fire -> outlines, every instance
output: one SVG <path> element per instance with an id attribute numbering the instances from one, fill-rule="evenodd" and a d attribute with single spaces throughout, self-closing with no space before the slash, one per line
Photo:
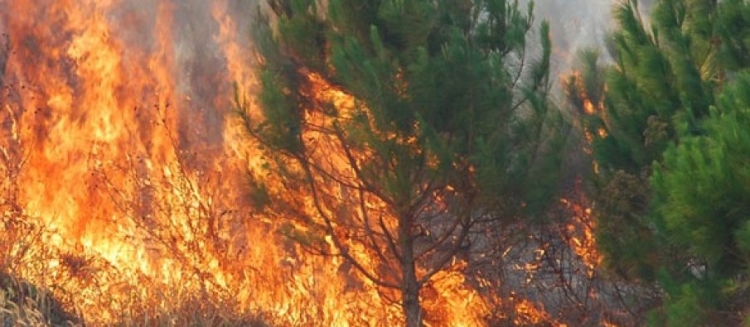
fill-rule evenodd
<path id="1" fill-rule="evenodd" d="M 561 79 L 563 84 L 567 84 L 570 89 L 567 90 L 569 97 L 575 99 L 574 101 L 579 107 L 583 116 L 589 116 L 599 114 L 606 118 L 607 114 L 605 108 L 605 102 L 604 97 L 597 99 L 593 99 L 587 92 L 583 76 L 581 71 L 574 70 Z M 586 143 L 584 150 L 587 154 L 591 154 L 591 150 L 590 146 L 593 142 L 595 138 L 603 139 L 607 137 L 608 133 L 605 128 L 600 127 L 594 132 L 584 128 L 584 136 Z M 607 93 L 607 88 L 605 84 L 602 88 L 603 95 Z"/>
<path id="2" fill-rule="evenodd" d="M 353 271 L 341 258 L 310 255 L 283 234 L 288 227 L 282 218 L 253 206 L 248 185 L 249 175 L 262 179 L 272 192 L 283 182 L 264 177 L 260 152 L 246 136 L 232 110 L 236 86 L 238 98 L 252 107 L 257 86 L 253 64 L 260 60 L 253 57 L 248 20 L 255 7 L 231 1 L 10 0 L 0 3 L 0 31 L 5 32 L 7 51 L 0 50 L 0 174 L 0 213 L 5 223 L 0 229 L 4 238 L 0 251 L 1 267 L 52 290 L 92 325 L 153 321 L 170 312 L 213 310 L 222 317 L 260 318 L 271 324 L 283 326 L 317 325 L 324 326 L 390 325 L 403 319 L 394 296 Z M 448 269 L 437 274 L 421 294 L 429 326 L 480 326 L 491 309 L 485 295 L 470 284 L 463 272 L 468 263 L 457 260 Z M 320 102 L 331 102 L 344 112 L 357 106 L 356 100 L 312 73 L 309 77 Z M 331 146 L 335 140 L 320 140 L 331 165 L 341 165 L 346 156 Z M 518 315 L 550 319 L 539 307 L 527 301 L 517 305 Z M 350 250 L 365 263 L 376 266 L 375 254 L 353 246 Z M 376 213 L 383 205 L 374 200 L 365 206 Z M 590 237 L 586 233 L 579 247 L 586 248 Z M 338 198 L 348 196 L 330 189 Z M 310 206 L 308 197 L 296 195 Z"/>
<path id="3" fill-rule="evenodd" d="M 426 312 L 424 323 L 428 326 L 441 326 L 447 323 L 456 326 L 476 326 L 484 324 L 482 318 L 488 315 L 489 309 L 479 292 L 471 287 L 462 273 L 466 266 L 464 261 L 454 261 L 449 268 L 436 274 L 432 282 L 423 289 L 421 296 Z M 369 153 L 346 153 L 334 135 L 325 131 L 333 129 L 332 120 L 317 110 L 306 113 L 312 126 L 310 130 L 304 131 L 302 137 L 316 140 L 316 146 L 320 148 L 320 152 L 312 152 L 317 163 L 324 166 L 342 183 L 357 184 L 357 178 L 352 170 L 348 155 L 352 156 L 360 163 L 366 161 Z M 361 105 L 356 99 L 328 81 L 321 75 L 307 71 L 302 71 L 310 83 L 310 93 L 316 105 L 323 106 L 330 104 L 338 117 L 352 117 Z M 355 210 L 341 210 L 332 214 L 362 221 L 373 220 L 362 224 L 369 225 L 383 233 L 385 229 L 396 230 L 396 222 L 385 203 L 373 197 L 368 197 L 365 206 Z M 371 271 L 383 270 L 378 266 L 388 266 L 388 259 L 380 257 L 388 252 L 384 249 L 378 251 L 366 248 L 363 244 L 352 240 L 352 232 L 343 226 L 333 226 L 336 238 L 345 242 L 350 254 Z M 370 292 L 376 303 L 393 301 L 399 297 L 396 292 L 378 286 L 355 269 L 349 268 L 349 274 L 357 275 L 363 285 L 362 291 Z M 349 208 L 359 208 L 357 202 L 348 200 L 358 198 L 344 189 L 321 182 L 322 193 L 334 195 L 337 203 L 347 203 Z M 310 218 L 316 215 L 316 205 L 310 199 L 307 204 Z M 390 321 L 398 321 L 400 313 L 389 308 Z M 332 248 L 332 252 L 336 252 L 331 236 L 325 239 Z M 307 227 L 295 226 L 301 230 Z M 347 267 L 347 262 L 341 262 Z M 376 216 L 381 218 L 375 221 Z"/>
<path id="4" fill-rule="evenodd" d="M 569 209 L 572 214 L 572 221 L 567 225 L 566 232 L 569 244 L 574 253 L 583 261 L 587 269 L 587 274 L 590 278 L 598 266 L 599 267 L 602 259 L 601 255 L 596 248 L 594 232 L 595 229 L 594 222 L 591 216 L 591 209 L 585 206 L 589 203 L 580 190 L 580 181 L 578 181 L 576 187 L 578 190 L 575 195 L 579 197 L 572 199 L 562 199 L 561 202 Z"/>
<path id="5" fill-rule="evenodd" d="M 569 210 L 572 216 L 572 221 L 567 227 L 568 241 L 572 249 L 584 262 L 588 269 L 588 274 L 592 274 L 595 269 L 600 264 L 602 259 L 596 248 L 594 234 L 594 221 L 591 216 L 590 204 L 583 189 L 581 177 L 575 180 L 574 189 L 570 197 L 561 199 L 561 203 Z M 563 83 L 569 84 L 568 95 L 581 105 L 582 115 L 587 116 L 598 114 L 606 115 L 604 95 L 597 99 L 593 99 L 587 92 L 582 71 L 574 70 L 568 75 Z M 595 133 L 590 131 L 588 127 L 583 127 L 582 131 L 585 141 L 583 145 L 583 151 L 588 154 L 593 153 L 591 148 L 595 138 L 603 139 L 607 137 L 608 133 L 604 127 L 598 127 Z M 593 160 L 593 171 L 598 173 L 598 164 Z M 602 88 L 603 94 L 606 94 L 607 88 L 604 84 Z"/>

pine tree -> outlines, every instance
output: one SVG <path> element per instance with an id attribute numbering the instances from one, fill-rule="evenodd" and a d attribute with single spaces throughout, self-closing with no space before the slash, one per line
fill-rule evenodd
<path id="1" fill-rule="evenodd" d="M 669 147 L 666 151 L 662 162 L 655 164 L 651 182 L 654 194 L 652 219 L 658 232 L 662 234 L 668 244 L 681 248 L 690 259 L 686 269 L 661 277 L 669 296 L 666 309 L 668 326 L 698 326 L 709 322 L 729 325 L 733 317 L 717 317 L 715 312 L 747 309 L 742 307 L 750 304 L 741 302 L 749 290 L 746 279 L 750 262 L 750 166 L 746 164 L 750 161 L 750 71 L 743 71 L 724 91 L 717 106 L 712 108 L 710 116 L 701 122 L 702 135 L 691 135 L 681 138 L 680 143 Z"/>
<path id="2" fill-rule="evenodd" d="M 512 220 L 540 213 L 555 191 L 558 139 L 551 136 L 561 119 L 548 110 L 550 44 L 547 24 L 541 24 L 538 61 L 525 57 L 528 35 L 532 29 L 532 5 L 524 12 L 516 1 L 494 0 L 439 1 L 427 0 L 333 0 L 321 3 L 313 0 L 270 1 L 271 13 L 256 30 L 256 41 L 262 58 L 260 102 L 262 118 L 255 117 L 246 103 L 238 102 L 249 133 L 265 148 L 267 172 L 283 182 L 282 186 L 267 185 L 256 179 L 257 199 L 291 222 L 286 232 L 314 252 L 343 257 L 354 270 L 383 289 L 397 291 L 407 326 L 421 326 L 425 318 L 419 301 L 420 289 L 477 239 L 473 231 L 486 220 L 503 219 Z"/>
<path id="3" fill-rule="evenodd" d="M 581 109 L 581 124 L 590 138 L 595 171 L 592 186 L 598 230 L 598 245 L 604 253 L 606 267 L 623 277 L 655 283 L 665 291 L 664 307 L 655 311 L 653 325 L 696 326 L 732 316 L 718 313 L 738 306 L 737 300 L 745 286 L 732 281 L 746 273 L 746 257 L 742 248 L 747 236 L 742 229 L 748 194 L 740 162 L 746 160 L 744 132 L 750 129 L 746 118 L 747 76 L 742 72 L 750 63 L 747 58 L 750 6 L 742 0 L 715 1 L 711 0 L 662 0 L 655 3 L 650 26 L 643 23 L 636 2 L 632 1 L 617 8 L 616 15 L 620 27 L 613 35 L 608 47 L 615 62 L 611 65 L 602 65 L 594 51 L 582 54 L 581 73 L 570 78 L 567 85 L 572 104 Z"/>
<path id="4" fill-rule="evenodd" d="M 712 36 L 702 17 L 707 13 L 716 12 L 716 8 L 708 6 L 711 1 L 691 1 L 688 7 L 686 1 L 666 0 L 656 3 L 652 16 L 653 24 L 649 27 L 643 21 L 635 0 L 616 7 L 615 16 L 621 27 L 611 36 L 609 51 L 615 63 L 610 67 L 601 66 L 595 51 L 582 55 L 581 74 L 568 82 L 568 92 L 574 105 L 586 109 L 582 113 L 583 128 L 590 137 L 592 153 L 596 168 L 593 196 L 596 206 L 599 246 L 605 254 L 605 266 L 623 277 L 652 280 L 655 276 L 654 265 L 663 260 L 649 249 L 655 246 L 648 219 L 650 192 L 648 185 L 652 162 L 660 160 L 666 145 L 677 138 L 676 125 L 694 126 L 696 121 L 707 114 L 718 73 L 714 65 L 717 48 L 709 41 Z"/>

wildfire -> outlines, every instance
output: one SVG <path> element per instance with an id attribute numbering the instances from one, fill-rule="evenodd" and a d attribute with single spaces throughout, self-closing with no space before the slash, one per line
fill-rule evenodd
<path id="1" fill-rule="evenodd" d="M 1 214 L 4 219 L 2 253 L 3 267 L 37 284 L 52 288 L 92 325 L 142 321 L 184 308 L 203 309 L 210 306 L 225 316 L 258 316 L 270 323 L 285 326 L 315 325 L 319 326 L 388 325 L 403 318 L 389 294 L 352 271 L 340 258 L 310 255 L 278 231 L 285 228 L 282 220 L 252 206 L 247 185 L 248 175 L 263 176 L 260 153 L 233 117 L 234 83 L 251 106 L 256 83 L 247 20 L 254 7 L 230 1 L 10 0 L 0 3 L 0 30 L 7 34 L 7 56 L 0 49 L 0 132 Z M 489 310 L 485 297 L 469 284 L 462 272 L 466 263 L 457 260 L 451 268 L 436 275 L 422 295 L 429 323 L 435 326 L 479 326 Z M 327 84 L 321 76 L 309 75 L 317 95 L 341 109 L 357 106 L 353 98 Z M 332 165 L 346 158 L 334 148 L 324 146 L 320 155 L 327 155 Z M 517 308 L 520 314 L 549 318 L 525 301 Z M 350 250 L 369 264 L 376 265 L 366 250 L 354 247 Z M 587 233 L 577 248 L 589 247 Z M 377 201 L 366 205 L 373 211 L 380 210 Z M 268 179 L 263 182 L 273 188 L 278 181 Z"/>
<path id="2" fill-rule="evenodd" d="M 583 198 L 569 200 L 564 198 L 560 201 L 572 212 L 572 219 L 571 223 L 567 225 L 567 231 L 569 244 L 576 255 L 582 259 L 588 269 L 587 273 L 590 278 L 596 268 L 600 265 L 602 259 L 600 253 L 596 250 L 594 232 L 593 219 L 591 219 L 591 209 L 583 206 L 588 202 Z"/>

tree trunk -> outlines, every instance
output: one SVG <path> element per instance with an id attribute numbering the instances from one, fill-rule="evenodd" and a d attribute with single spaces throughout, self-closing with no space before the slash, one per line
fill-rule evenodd
<path id="1" fill-rule="evenodd" d="M 402 307 L 406 320 L 406 327 L 422 327 L 422 312 L 419 300 L 419 294 L 421 286 L 418 282 L 416 274 L 413 243 L 409 221 L 407 218 L 400 222 L 399 231 L 399 240 L 401 247 L 402 258 L 401 263 L 401 269 L 403 274 L 402 285 Z"/>
<path id="2" fill-rule="evenodd" d="M 405 273 L 405 277 L 402 292 L 402 306 L 406 319 L 406 327 L 422 327 L 422 316 L 421 307 L 419 301 L 419 296 L 420 286 L 417 282 L 416 276 L 412 267 L 410 276 Z"/>

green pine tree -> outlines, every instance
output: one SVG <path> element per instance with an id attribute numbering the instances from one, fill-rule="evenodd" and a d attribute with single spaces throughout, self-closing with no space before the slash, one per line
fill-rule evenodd
<path id="1" fill-rule="evenodd" d="M 648 219 L 650 192 L 648 185 L 652 162 L 661 160 L 662 153 L 670 141 L 677 139 L 677 125 L 694 130 L 695 122 L 708 113 L 708 105 L 713 103 L 713 90 L 719 77 L 714 59 L 719 49 L 711 43 L 711 29 L 703 19 L 705 13 L 716 12 L 716 8 L 708 5 L 711 1 L 687 1 L 665 0 L 657 3 L 651 17 L 653 22 L 650 27 L 644 23 L 635 0 L 616 7 L 615 16 L 621 27 L 609 39 L 610 50 L 614 63 L 610 66 L 601 66 L 597 52 L 589 52 L 582 55 L 580 74 L 567 82 L 568 92 L 574 105 L 581 107 L 588 101 L 594 112 L 582 114 L 582 126 L 591 138 L 591 149 L 596 168 L 592 192 L 596 207 L 599 246 L 605 254 L 605 266 L 624 277 L 652 280 L 655 276 L 655 265 L 664 259 L 650 251 L 655 245 Z"/>
<path id="2" fill-rule="evenodd" d="M 651 182 L 654 196 L 652 202 L 652 218 L 657 232 L 663 235 L 664 241 L 674 247 L 680 248 L 689 259 L 681 271 L 675 271 L 661 278 L 669 295 L 666 304 L 666 319 L 669 326 L 695 326 L 722 321 L 723 326 L 732 323 L 732 314 L 723 317 L 716 312 L 738 312 L 750 303 L 742 299 L 749 294 L 747 281 L 750 258 L 750 164 L 750 104 L 750 71 L 743 71 L 724 91 L 717 106 L 712 109 L 709 117 L 701 122 L 702 135 L 689 135 L 681 138 L 680 143 L 667 149 L 662 162 L 655 164 Z"/>
<path id="3" fill-rule="evenodd" d="M 750 129 L 746 118 L 747 76 L 742 72 L 750 63 L 747 59 L 750 6 L 743 0 L 714 1 L 710 0 L 660 0 L 655 3 L 650 25 L 644 23 L 634 0 L 619 6 L 615 12 L 620 26 L 608 44 L 614 64 L 602 65 L 596 52 L 590 51 L 581 56 L 581 73 L 570 78 L 566 84 L 571 103 L 578 108 L 595 108 L 581 114 L 581 125 L 591 138 L 592 157 L 595 167 L 591 189 L 598 229 L 598 244 L 605 255 L 605 267 L 621 276 L 654 283 L 666 292 L 663 309 L 655 310 L 653 325 L 690 326 L 731 321 L 728 309 L 735 308 L 745 286 L 735 281 L 746 272 L 745 257 L 741 249 L 745 238 L 742 228 L 748 194 L 740 162 L 746 159 L 744 131 Z"/>
<path id="4" fill-rule="evenodd" d="M 421 326 L 425 318 L 418 296 L 423 286 L 475 240 L 472 232 L 485 221 L 501 218 L 511 220 L 539 214 L 552 197 L 555 189 L 559 137 L 553 137 L 560 123 L 560 116 L 550 112 L 547 100 L 549 63 L 551 50 L 547 24 L 541 24 L 538 59 L 524 58 L 528 35 L 532 29 L 532 5 L 524 12 L 516 1 L 496 0 L 435 1 L 431 0 L 330 0 L 325 5 L 313 0 L 270 1 L 271 14 L 256 28 L 256 41 L 262 57 L 260 103 L 263 118 L 255 118 L 248 105 L 238 101 L 249 133 L 265 148 L 267 172 L 282 182 L 283 187 L 254 182 L 260 194 L 254 198 L 292 222 L 286 232 L 312 251 L 343 257 L 354 270 L 383 289 L 397 291 L 407 326 Z M 352 250 L 364 248 L 369 254 L 366 261 Z"/>

